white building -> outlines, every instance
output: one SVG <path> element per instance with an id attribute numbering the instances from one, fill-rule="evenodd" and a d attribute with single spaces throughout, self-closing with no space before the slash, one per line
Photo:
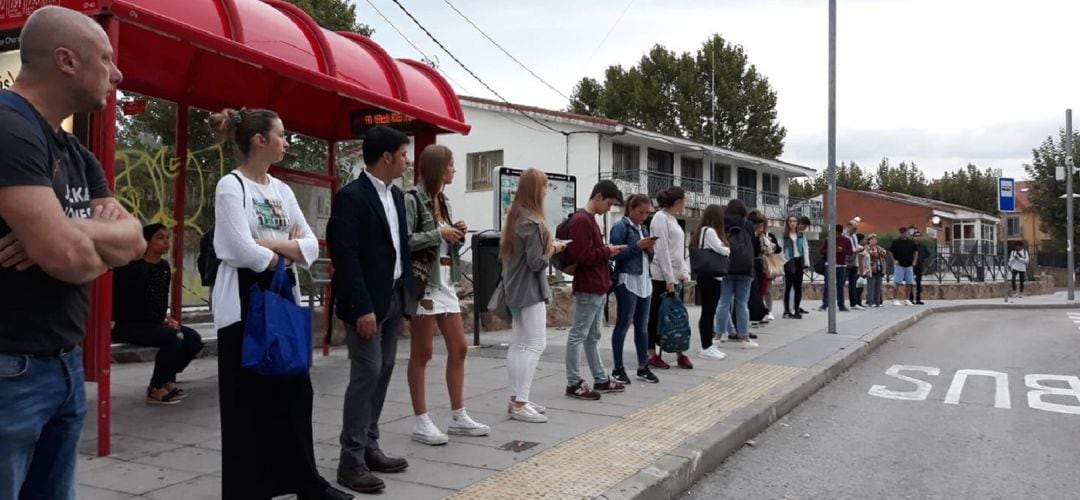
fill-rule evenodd
<path id="1" fill-rule="evenodd" d="M 622 124 L 618 121 L 526 106 L 510 106 L 498 101 L 460 96 L 466 120 L 473 127 L 469 136 L 443 135 L 437 141 L 453 150 L 458 175 L 445 191 L 454 207 L 454 218 L 465 220 L 471 229 L 483 230 L 494 227 L 492 168 L 502 166 L 524 169 L 531 168 L 574 175 L 577 179 L 577 206 L 584 206 L 594 184 L 601 179 L 614 179 L 624 194 L 647 193 L 652 197 L 666 186 L 679 185 L 687 191 L 687 209 L 683 219 L 695 220 L 709 203 L 725 204 L 733 197 L 740 197 L 749 207 L 765 211 L 774 226 L 780 226 L 786 214 L 807 215 L 819 226 L 821 217 L 820 202 L 787 197 L 789 178 L 813 175 L 814 169 L 775 160 L 771 160 L 665 135 Z M 526 113 L 548 127 L 542 126 L 521 114 Z"/>

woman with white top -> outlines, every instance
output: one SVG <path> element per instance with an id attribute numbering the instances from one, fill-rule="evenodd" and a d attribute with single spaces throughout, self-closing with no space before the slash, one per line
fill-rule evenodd
<path id="1" fill-rule="evenodd" d="M 685 247 L 685 235 L 675 216 L 682 213 L 685 207 L 685 192 L 682 187 L 673 186 L 660 191 L 655 197 L 661 210 L 655 214 L 650 225 L 650 233 L 657 238 L 654 250 L 655 255 L 650 267 L 653 289 L 648 326 L 650 347 L 653 351 L 648 361 L 650 366 L 667 370 L 671 366 L 662 360 L 657 329 L 660 304 L 665 294 L 676 294 L 676 285 L 683 285 L 690 280 L 689 270 L 684 257 Z M 693 365 L 689 358 L 680 351 L 677 355 L 677 363 L 680 368 L 692 369 Z"/>
<path id="2" fill-rule="evenodd" d="M 287 146 L 282 120 L 271 110 L 226 110 L 210 117 L 210 126 L 221 138 L 234 140 L 243 158 L 241 164 L 218 182 L 215 197 L 214 249 L 220 262 L 212 292 L 212 307 L 217 330 L 222 457 L 222 499 L 264 499 L 287 494 L 297 494 L 299 499 L 347 499 L 353 497 L 332 487 L 317 471 L 313 450 L 312 423 L 313 388 L 309 374 L 290 376 L 265 376 L 241 367 L 242 347 L 251 287 L 268 288 L 280 258 L 307 268 L 319 255 L 319 244 L 288 185 L 268 174 L 270 166 L 283 160 Z M 301 296 L 292 264 L 288 273 L 296 300 Z"/>
<path id="3" fill-rule="evenodd" d="M 507 368 L 510 384 L 510 400 L 507 408 L 512 419 L 532 423 L 543 423 L 549 421 L 544 414 L 547 409 L 531 400 L 531 386 L 539 360 L 546 347 L 546 304 L 552 295 L 546 274 L 552 256 L 565 251 L 566 243 L 555 239 L 544 213 L 544 200 L 547 195 L 547 177 L 541 170 L 529 169 L 522 173 L 517 190 L 504 225 L 504 232 L 500 242 L 500 259 L 503 265 L 502 278 L 506 304 L 512 316 L 512 338 L 507 354 Z"/>
<path id="4" fill-rule="evenodd" d="M 638 361 L 637 378 L 648 383 L 657 383 L 658 379 L 649 369 L 647 360 L 648 348 L 648 323 L 652 290 L 649 267 L 656 238 L 650 236 L 649 229 L 643 224 L 652 208 L 649 196 L 635 193 L 627 199 L 625 215 L 612 229 L 609 242 L 614 245 L 623 245 L 627 247 L 614 257 L 616 278 L 615 292 L 617 303 L 617 318 L 612 337 L 614 369 L 611 377 L 621 384 L 631 384 L 623 364 L 623 351 L 626 334 L 632 323 L 634 328 L 634 344 Z"/>
<path id="5" fill-rule="evenodd" d="M 1012 277 L 1011 283 L 1012 293 L 1019 298 L 1023 298 L 1024 288 L 1024 283 L 1026 280 L 1027 269 L 1030 259 L 1027 242 L 1023 241 L 1019 247 L 1010 252 L 1008 263 L 1011 271 Z M 1019 293 L 1017 296 L 1017 278 L 1019 275 L 1020 281 Z"/>
<path id="6" fill-rule="evenodd" d="M 810 266 L 808 243 L 804 234 L 799 230 L 799 218 L 794 215 L 789 215 L 785 222 L 783 237 L 783 256 L 785 261 L 784 270 L 784 318 L 802 319 L 802 315 L 799 311 L 801 303 L 803 277 L 805 268 Z"/>
<path id="7" fill-rule="evenodd" d="M 730 314 L 723 314 L 721 318 L 724 322 L 724 328 L 716 328 L 714 323 L 716 319 L 717 307 L 719 303 L 722 277 L 704 277 L 698 276 L 697 287 L 697 293 L 701 294 L 702 300 L 701 315 L 698 326 L 701 339 L 702 350 L 701 357 L 707 359 L 723 360 L 727 355 L 720 351 L 718 344 L 722 342 L 723 333 L 729 330 Z M 723 219 L 724 215 L 723 207 L 714 204 L 707 206 L 704 211 L 699 230 L 695 233 L 691 243 L 695 247 L 706 248 L 722 256 L 730 256 L 730 248 L 724 240 L 726 236 Z"/>
<path id="8" fill-rule="evenodd" d="M 447 431 L 450 435 L 483 436 L 490 432 L 490 427 L 472 420 L 464 408 L 464 391 L 465 361 L 468 348 L 455 285 L 461 277 L 459 254 L 467 229 L 465 222 L 452 220 L 450 205 L 443 188 L 452 182 L 456 171 L 451 150 L 444 145 L 429 145 L 421 152 L 417 165 L 419 172 L 419 184 L 405 195 L 406 225 L 409 235 L 409 246 L 415 264 L 420 259 L 429 259 L 430 272 L 422 297 L 407 301 L 406 311 L 410 316 L 410 352 L 407 378 L 416 421 L 412 435 L 412 440 L 431 445 L 440 445 L 448 443 L 448 436 L 440 430 L 428 415 L 425 393 L 426 366 L 433 356 L 433 339 L 436 328 L 441 332 L 447 348 L 446 370 L 445 374 L 452 414 Z"/>

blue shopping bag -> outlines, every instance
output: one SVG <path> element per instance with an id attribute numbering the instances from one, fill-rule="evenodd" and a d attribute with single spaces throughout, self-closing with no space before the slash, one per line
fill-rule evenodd
<path id="1" fill-rule="evenodd" d="M 251 287 L 248 316 L 242 346 L 242 367 L 263 375 L 272 376 L 290 376 L 308 374 L 311 362 L 311 310 L 296 304 L 285 268 L 284 258 L 279 258 L 278 265 L 269 288 L 264 290 L 256 283 Z"/>
<path id="2" fill-rule="evenodd" d="M 682 287 L 678 286 L 675 294 L 664 294 L 658 312 L 658 331 L 660 339 L 660 347 L 665 352 L 683 352 L 689 350 L 691 333 L 688 313 L 682 301 Z"/>

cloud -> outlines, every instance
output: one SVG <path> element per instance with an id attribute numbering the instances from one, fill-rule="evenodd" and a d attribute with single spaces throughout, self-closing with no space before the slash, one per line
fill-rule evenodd
<path id="1" fill-rule="evenodd" d="M 876 130 L 858 130 L 839 132 L 837 140 L 837 161 L 855 161 L 864 167 L 875 168 L 882 157 L 889 157 L 893 164 L 903 161 L 913 161 L 931 178 L 938 177 L 945 172 L 961 168 L 971 163 L 983 168 L 999 168 L 1012 175 L 1023 176 L 1022 164 L 1031 160 L 1031 151 L 1039 146 L 1046 137 L 1057 134 L 1059 125 L 1049 120 L 996 124 L 954 131 L 920 130 L 907 128 Z M 825 167 L 827 147 L 826 138 L 823 134 L 789 136 L 782 159 L 820 169 Z"/>

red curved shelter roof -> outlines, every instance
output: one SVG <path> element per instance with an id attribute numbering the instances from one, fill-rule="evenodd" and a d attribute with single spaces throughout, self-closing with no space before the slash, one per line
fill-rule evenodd
<path id="1" fill-rule="evenodd" d="M 120 23 L 117 62 L 125 77 L 120 88 L 206 109 L 244 106 L 274 108 L 282 117 L 288 129 L 324 139 L 339 140 L 352 139 L 350 112 L 384 110 L 407 114 L 429 125 L 433 133 L 467 133 L 470 129 L 454 91 L 436 71 L 416 61 L 393 59 L 372 40 L 354 33 L 335 33 L 318 26 L 303 10 L 281 0 L 53 0 L 91 14 L 107 10 L 116 15 Z M 0 13 L 0 30 L 19 27 L 25 16 L 4 18 Z"/>

